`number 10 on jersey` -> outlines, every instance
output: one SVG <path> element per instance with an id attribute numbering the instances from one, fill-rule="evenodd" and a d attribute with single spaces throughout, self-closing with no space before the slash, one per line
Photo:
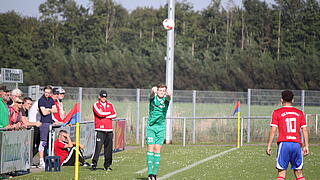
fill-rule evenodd
<path id="1" fill-rule="evenodd" d="M 289 133 L 295 133 L 296 131 L 296 118 L 286 118 L 285 121 L 286 121 L 287 131 Z"/>

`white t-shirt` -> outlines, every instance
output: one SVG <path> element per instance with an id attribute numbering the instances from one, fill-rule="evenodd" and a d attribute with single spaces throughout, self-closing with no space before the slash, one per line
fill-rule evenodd
<path id="1" fill-rule="evenodd" d="M 41 116 L 39 112 L 38 105 L 38 101 L 35 101 L 31 108 L 29 110 L 28 118 L 29 122 L 35 122 L 40 121 Z"/>

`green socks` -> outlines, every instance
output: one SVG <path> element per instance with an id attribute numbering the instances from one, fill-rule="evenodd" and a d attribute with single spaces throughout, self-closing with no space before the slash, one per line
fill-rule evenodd
<path id="1" fill-rule="evenodd" d="M 160 161 L 160 153 L 154 153 L 154 165 L 153 174 L 156 175 L 157 173 Z"/>
<path id="2" fill-rule="evenodd" d="M 148 174 L 152 174 L 153 163 L 154 159 L 154 153 L 153 152 L 149 152 L 148 150 L 146 158 L 147 161 L 148 173 Z"/>
<path id="3" fill-rule="evenodd" d="M 148 150 L 146 158 L 147 162 L 148 171 L 148 175 L 152 174 L 156 175 L 157 173 L 160 161 L 160 153 L 149 152 Z"/>

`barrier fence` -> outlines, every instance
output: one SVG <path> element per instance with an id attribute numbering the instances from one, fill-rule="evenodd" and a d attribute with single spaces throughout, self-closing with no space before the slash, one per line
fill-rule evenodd
<path id="1" fill-rule="evenodd" d="M 0 174 L 16 171 L 22 170 L 26 170 L 30 169 L 32 157 L 33 132 L 33 130 L 28 129 L 30 130 L 10 131 L 0 131 Z"/>
<path id="2" fill-rule="evenodd" d="M 33 139 L 34 133 L 33 129 L 14 130 L 1 128 L 0 131 L 0 174 L 17 171 L 25 170 L 29 170 L 31 166 L 32 156 L 33 152 Z M 89 122 L 84 122 L 80 123 L 80 144 L 84 144 L 83 154 L 85 158 L 90 158 L 94 152 L 95 146 L 95 137 L 94 122 L 93 121 Z M 126 141 L 126 119 L 119 119 L 121 118 L 113 120 L 113 131 L 114 135 L 113 146 L 114 152 L 121 151 L 125 149 Z M 75 142 L 75 136 L 76 130 L 75 126 L 67 126 L 63 127 L 59 126 L 52 126 L 51 124 L 50 128 L 48 146 L 48 155 L 54 155 L 54 142 L 58 136 L 58 132 L 63 129 L 70 133 L 70 137 L 73 142 Z"/>
<path id="3" fill-rule="evenodd" d="M 237 117 L 195 117 L 197 118 L 189 117 L 179 117 L 175 118 L 169 118 L 173 120 L 173 133 L 172 144 L 181 144 L 185 146 L 189 144 L 205 144 L 228 145 L 232 145 L 236 146 L 238 141 L 238 128 L 237 124 L 238 122 Z M 266 144 L 269 134 L 271 116 L 259 116 L 245 117 L 243 116 L 239 118 L 241 123 L 240 128 L 240 144 L 241 146 L 246 143 L 247 135 L 248 137 L 247 128 L 247 124 L 249 119 L 251 120 L 252 138 L 251 136 L 252 142 Z M 319 114 L 306 114 L 308 128 L 309 134 L 309 138 L 311 143 L 318 143 L 320 138 L 318 134 L 318 120 Z M 145 128 L 147 124 L 147 117 L 143 117 L 141 130 L 142 128 L 141 137 L 141 147 L 145 147 Z"/>
<path id="4" fill-rule="evenodd" d="M 89 122 L 85 122 L 79 123 L 80 125 L 80 144 L 84 145 L 83 154 L 85 158 L 89 158 L 93 155 L 95 148 L 95 138 L 96 134 L 94 129 L 94 123 L 95 122 L 91 121 Z M 126 137 L 125 131 L 126 125 L 126 119 L 117 119 L 113 120 L 113 148 L 114 152 L 121 151 L 125 149 Z M 49 141 L 49 145 L 48 149 L 49 153 L 50 156 L 54 155 L 54 145 L 53 147 L 54 142 L 57 138 L 60 130 L 66 130 L 70 135 L 71 140 L 75 143 L 76 135 L 76 126 L 64 126 L 66 127 L 50 125 Z"/>

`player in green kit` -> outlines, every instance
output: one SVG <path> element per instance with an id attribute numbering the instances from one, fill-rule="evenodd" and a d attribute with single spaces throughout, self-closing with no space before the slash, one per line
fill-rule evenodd
<path id="1" fill-rule="evenodd" d="M 165 139 L 166 119 L 166 115 L 168 108 L 172 95 L 171 91 L 167 90 L 167 86 L 163 85 L 164 84 L 159 84 L 158 86 L 151 89 L 149 109 L 149 114 L 148 121 L 146 129 L 146 142 L 148 146 L 148 151 L 146 156 L 148 169 L 148 180 L 156 180 L 156 176 L 158 169 L 160 161 L 160 150 L 162 146 Z"/>

